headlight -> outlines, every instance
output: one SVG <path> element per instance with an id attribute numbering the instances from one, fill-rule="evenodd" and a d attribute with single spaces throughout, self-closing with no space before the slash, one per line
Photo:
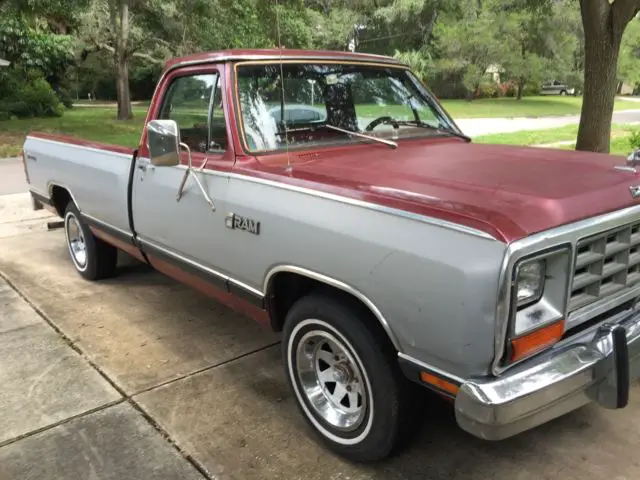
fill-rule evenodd
<path id="1" fill-rule="evenodd" d="M 513 279 L 512 289 L 511 322 L 509 333 L 511 352 L 508 362 L 514 362 L 527 357 L 549 345 L 549 339 L 546 335 L 546 329 L 551 329 L 555 340 L 563 331 L 563 316 L 567 295 L 569 276 L 570 254 L 571 250 L 566 245 L 552 250 L 522 259 L 516 264 Z"/>
<path id="2" fill-rule="evenodd" d="M 518 268 L 516 279 L 516 294 L 517 306 L 520 307 L 533 303 L 539 300 L 544 289 L 545 273 L 545 260 L 537 260 L 521 264 Z"/>

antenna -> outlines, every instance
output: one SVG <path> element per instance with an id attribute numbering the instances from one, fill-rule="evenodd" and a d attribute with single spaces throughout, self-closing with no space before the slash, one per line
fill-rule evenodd
<path id="1" fill-rule="evenodd" d="M 278 47 L 280 51 L 280 64 L 279 62 L 281 79 L 281 124 L 284 129 L 286 150 L 287 164 L 286 172 L 290 172 L 291 168 L 289 153 L 289 147 L 288 128 L 285 119 L 285 93 L 284 84 L 283 61 L 283 50 L 281 40 L 280 27 L 279 0 L 276 0 L 276 26 Z"/>

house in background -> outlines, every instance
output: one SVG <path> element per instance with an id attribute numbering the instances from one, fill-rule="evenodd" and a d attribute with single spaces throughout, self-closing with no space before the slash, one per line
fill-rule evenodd
<path id="1" fill-rule="evenodd" d="M 620 95 L 633 95 L 635 92 L 636 87 L 634 85 L 626 83 L 622 80 L 620 83 L 619 81 L 617 93 Z"/>
<path id="2" fill-rule="evenodd" d="M 505 73 L 505 69 L 499 64 L 492 64 L 485 70 L 485 75 L 487 79 L 495 83 L 500 84 L 501 82 L 501 73 Z"/>
<path id="3" fill-rule="evenodd" d="M 10 65 L 10 62 L 6 60 L 2 59 L 0 59 L 0 67 L 6 67 Z"/>

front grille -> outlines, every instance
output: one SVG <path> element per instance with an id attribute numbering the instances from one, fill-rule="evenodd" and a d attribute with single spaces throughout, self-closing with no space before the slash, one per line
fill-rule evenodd
<path id="1" fill-rule="evenodd" d="M 569 313 L 596 301 L 611 295 L 633 285 L 640 283 L 640 221 L 620 227 L 580 240 L 577 245 L 576 260 L 569 301 Z"/>

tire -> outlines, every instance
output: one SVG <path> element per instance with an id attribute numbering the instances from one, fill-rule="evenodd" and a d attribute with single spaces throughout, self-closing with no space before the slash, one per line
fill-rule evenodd
<path id="1" fill-rule="evenodd" d="M 370 315 L 336 295 L 314 293 L 297 301 L 287 314 L 283 331 L 282 353 L 286 376 L 299 408 L 310 427 L 331 450 L 352 461 L 369 462 L 380 460 L 395 452 L 411 433 L 408 420 L 410 414 L 409 399 L 410 387 L 399 369 L 395 353 L 386 338 L 366 326 L 364 322 L 375 321 Z M 315 393 L 313 404 L 306 392 L 315 387 Z M 334 412 L 330 420 L 320 412 Z M 335 363 L 336 354 L 345 360 Z M 333 353 L 334 364 L 329 365 Z"/>
<path id="2" fill-rule="evenodd" d="M 71 201 L 67 205 L 64 215 L 64 231 L 70 257 L 78 273 L 87 280 L 98 280 L 111 277 L 115 274 L 117 265 L 117 249 L 94 236 L 89 228 L 82 218 L 75 204 Z"/>
<path id="3" fill-rule="evenodd" d="M 561 90 L 560 92 L 560 96 L 566 96 L 567 94 L 568 93 L 564 90 Z"/>

